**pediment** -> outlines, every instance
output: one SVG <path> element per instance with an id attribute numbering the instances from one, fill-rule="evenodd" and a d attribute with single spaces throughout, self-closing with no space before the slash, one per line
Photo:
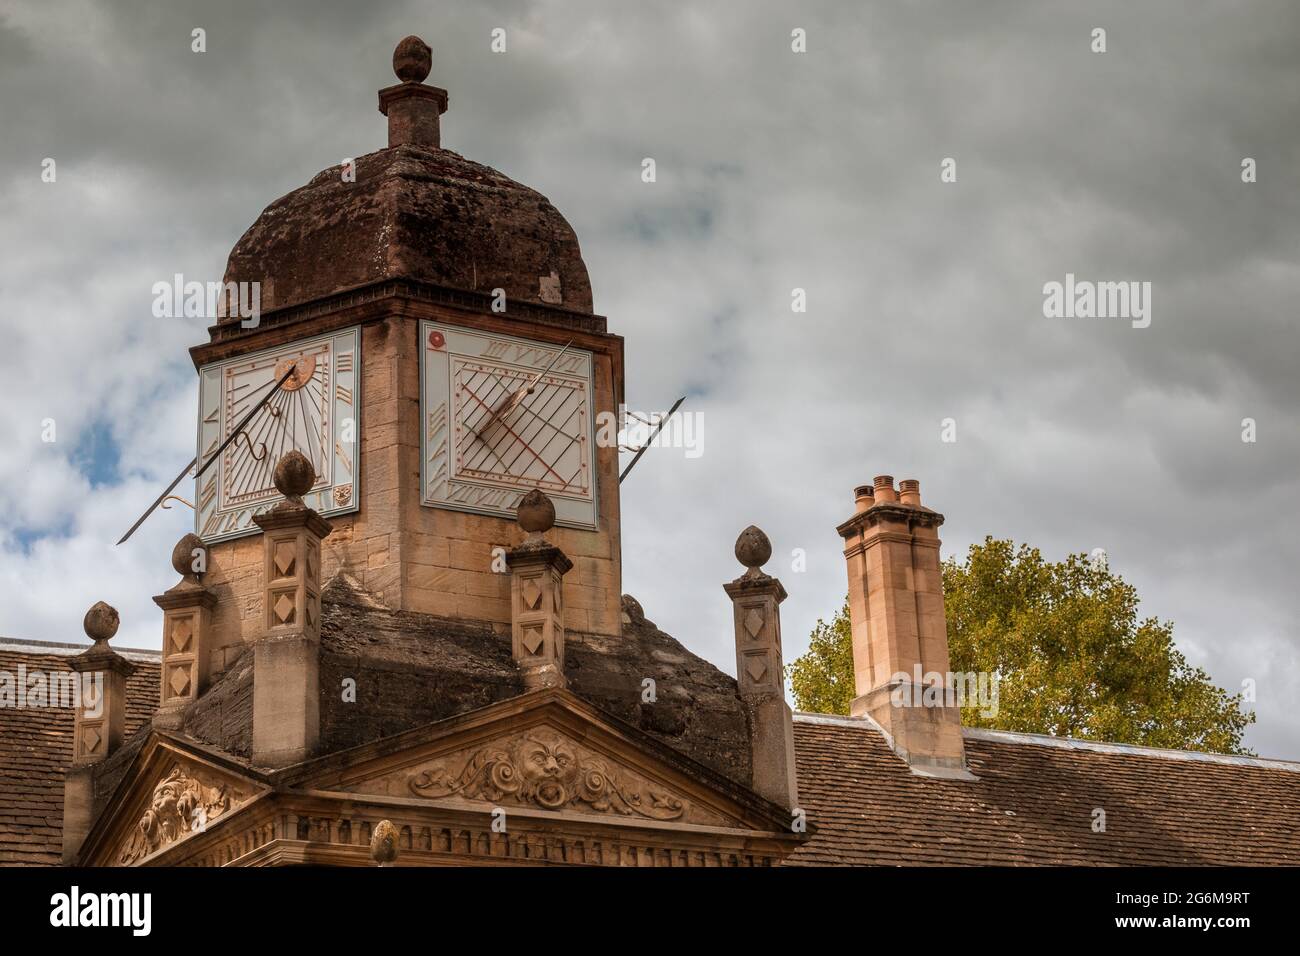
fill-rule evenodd
<path id="1" fill-rule="evenodd" d="M 268 790 L 265 784 L 163 738 L 155 737 L 146 744 L 124 779 L 124 784 L 105 808 L 83 847 L 82 859 L 87 865 L 130 866 L 142 864 L 220 823 Z"/>
<path id="2" fill-rule="evenodd" d="M 788 813 L 642 733 L 612 719 L 564 691 L 544 690 L 355 750 L 346 766 L 343 753 L 325 759 L 325 766 L 291 782 L 294 787 L 487 810 L 523 811 L 532 815 L 577 816 L 616 825 L 663 825 L 771 831 L 788 828 Z"/>

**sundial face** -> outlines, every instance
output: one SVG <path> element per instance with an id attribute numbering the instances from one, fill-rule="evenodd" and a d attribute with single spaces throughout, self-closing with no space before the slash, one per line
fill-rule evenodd
<path id="1" fill-rule="evenodd" d="M 244 427 L 244 435 L 231 442 L 199 480 L 196 489 L 196 533 L 208 543 L 259 531 L 251 518 L 282 500 L 271 481 L 276 462 L 295 449 L 310 459 L 318 479 L 303 501 L 324 516 L 357 510 L 357 475 L 359 443 L 359 335 L 355 328 L 208 365 L 200 370 L 200 393 L 198 463 L 205 463 L 285 374 L 290 377 Z"/>
<path id="2" fill-rule="evenodd" d="M 422 500 L 424 505 L 513 518 L 518 501 L 533 487 L 545 491 L 555 506 L 557 524 L 592 529 L 598 525 L 594 482 L 593 363 L 591 352 L 512 336 L 473 331 L 427 321 L 421 322 L 422 423 Z"/>

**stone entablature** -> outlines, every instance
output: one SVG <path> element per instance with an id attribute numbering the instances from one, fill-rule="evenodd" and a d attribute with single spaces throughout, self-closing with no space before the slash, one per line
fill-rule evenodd
<path id="1" fill-rule="evenodd" d="M 156 733 L 136 757 L 123 790 L 116 794 L 88 837 L 81 862 L 91 865 L 272 865 L 298 863 L 371 866 L 370 840 L 380 820 L 390 820 L 398 833 L 399 865 L 512 864 L 556 863 L 606 865 L 737 866 L 775 864 L 806 838 L 789 828 L 787 811 L 604 715 L 561 689 L 548 689 L 281 771 L 267 771 L 221 759 L 178 737 Z"/>

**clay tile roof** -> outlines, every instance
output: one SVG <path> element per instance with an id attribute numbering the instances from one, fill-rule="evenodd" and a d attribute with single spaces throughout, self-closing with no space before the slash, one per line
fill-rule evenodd
<path id="1" fill-rule="evenodd" d="M 59 862 L 62 844 L 63 776 L 72 759 L 73 710 L 66 708 L 22 708 L 0 707 L 0 865 L 53 865 Z M 0 669 L 17 679 L 21 665 L 27 672 L 70 673 L 67 661 L 91 646 L 0 640 Z M 128 736 L 146 721 L 156 707 L 160 677 L 157 652 L 116 649 L 137 667 L 128 681 Z"/>
<path id="2" fill-rule="evenodd" d="M 801 806 L 816 829 L 788 862 L 797 865 L 941 865 L 1300 864 L 1300 764 L 1060 740 L 1033 735 L 966 730 L 967 759 L 976 781 L 941 780 L 913 775 L 868 720 L 799 714 L 794 729 Z M 359 700 L 346 714 L 322 706 L 324 750 L 329 753 L 521 694 L 506 638 L 491 629 L 377 608 L 335 583 L 327 591 L 322 627 L 322 686 L 346 676 L 358 677 Z M 573 692 L 733 779 L 748 780 L 745 717 L 735 697 L 734 681 L 637 615 L 619 639 L 571 634 L 567 672 Z M 59 862 L 63 773 L 71 759 L 72 712 L 0 709 L 0 864 L 54 864 Z M 247 652 L 219 675 L 186 717 L 185 734 L 236 756 L 246 755 L 251 727 L 252 667 Z M 156 652 L 122 652 L 138 666 L 131 680 L 127 744 L 102 764 L 95 783 L 97 803 L 107 798 L 146 736 L 159 682 Z M 67 670 L 66 659 L 86 646 L 0 643 L 0 670 Z M 654 707 L 640 706 L 641 677 L 655 677 L 660 699 Z M 1106 812 L 1106 832 L 1092 831 L 1095 808 Z"/>
<path id="3" fill-rule="evenodd" d="M 913 775 L 887 745 L 878 728 L 864 720 L 797 715 L 795 735 L 800 801 L 817 831 L 789 862 L 807 865 L 916 865 L 939 864 L 1010 865 L 1191 865 L 1300 864 L 1300 764 L 1057 740 L 1034 735 L 965 730 L 968 766 L 979 779 L 973 782 L 929 779 Z M 1095 808 L 1105 810 L 1105 833 L 1092 831 Z"/>
<path id="4" fill-rule="evenodd" d="M 545 197 L 489 167 L 470 161 L 450 150 L 401 144 L 356 159 L 356 182 L 343 182 L 340 166 L 324 170 L 306 184 L 270 204 L 234 246 L 228 260 L 225 282 L 260 282 L 260 309 L 267 312 L 384 279 L 407 278 L 464 290 L 488 292 L 501 287 L 509 300 L 539 302 L 582 313 L 592 313 L 591 286 L 574 229 Z"/>

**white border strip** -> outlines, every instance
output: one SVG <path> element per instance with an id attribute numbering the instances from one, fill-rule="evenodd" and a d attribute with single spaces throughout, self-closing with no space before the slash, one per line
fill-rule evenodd
<path id="1" fill-rule="evenodd" d="M 1076 750 L 1219 764 L 1233 766 L 1247 766 L 1300 773 L 1300 762 L 1244 756 L 1155 748 L 1133 745 L 1090 741 L 1035 734 L 962 727 L 964 737 L 979 740 L 1052 747 L 1059 749 Z M 796 712 L 793 719 L 802 723 L 849 727 L 861 730 L 876 730 L 888 740 L 888 736 L 869 716 L 860 718 Z"/>
<path id="2" fill-rule="evenodd" d="M 89 650 L 92 645 L 33 641 L 24 641 L 0 638 L 0 651 L 23 652 L 48 656 L 75 656 Z M 135 648 L 111 648 L 125 659 L 156 662 L 161 660 L 161 651 Z"/>

